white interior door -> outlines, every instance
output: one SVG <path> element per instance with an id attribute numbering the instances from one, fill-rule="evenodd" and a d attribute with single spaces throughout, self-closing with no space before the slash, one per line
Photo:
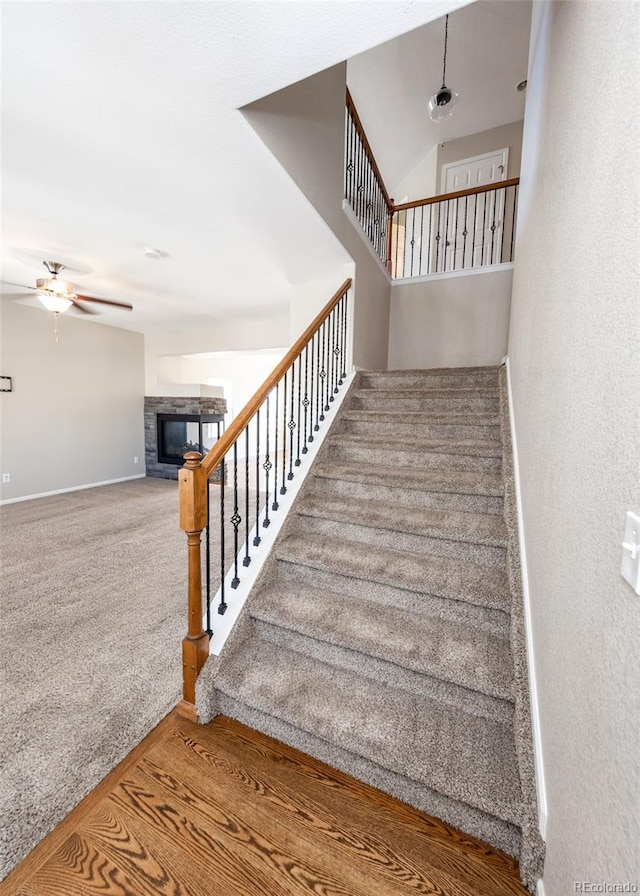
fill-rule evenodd
<path id="1" fill-rule="evenodd" d="M 449 271 L 500 263 L 502 238 L 504 224 L 505 190 L 497 192 L 480 193 L 443 203 L 441 217 L 445 217 L 445 227 L 441 232 L 447 236 L 438 269 Z M 451 193 L 507 179 L 508 148 L 497 151 L 442 166 L 442 193 Z"/>

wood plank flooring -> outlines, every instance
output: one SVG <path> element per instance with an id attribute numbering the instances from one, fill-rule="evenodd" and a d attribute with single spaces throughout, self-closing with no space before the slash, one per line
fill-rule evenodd
<path id="1" fill-rule="evenodd" d="M 407 896 L 426 893 L 441 896 L 526 896 L 513 859 L 303 754 L 227 718 L 219 717 L 207 726 L 194 725 L 172 714 L 0 884 L 0 896 L 159 896 Z"/>

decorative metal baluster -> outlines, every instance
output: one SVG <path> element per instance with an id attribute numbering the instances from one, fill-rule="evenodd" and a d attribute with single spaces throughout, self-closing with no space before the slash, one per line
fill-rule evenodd
<path id="1" fill-rule="evenodd" d="M 465 196 L 464 226 L 463 235 L 463 246 L 462 267 L 465 268 L 466 250 L 466 244 L 468 232 L 467 227 L 467 218 L 468 200 L 468 196 Z"/>
<path id="2" fill-rule="evenodd" d="M 297 442 L 297 450 L 295 464 L 296 467 L 301 465 L 301 461 L 300 457 L 301 451 L 301 441 L 302 419 L 301 407 L 302 405 L 302 392 L 301 388 L 302 384 L 302 352 L 298 357 L 298 386 L 297 409 L 297 430 L 296 434 Z"/>
<path id="3" fill-rule="evenodd" d="M 504 242 L 506 226 L 507 201 L 508 195 L 508 188 L 503 188 L 502 211 L 502 218 L 501 237 L 500 244 L 499 263 L 503 263 L 504 257 Z"/>
<path id="4" fill-rule="evenodd" d="M 337 394 L 339 391 L 339 358 L 340 354 L 339 341 L 339 324 L 340 320 L 339 315 L 339 304 L 332 312 L 334 333 L 333 342 L 334 346 L 333 351 L 334 356 L 333 363 L 333 378 L 334 384 L 333 395 Z"/>
<path id="5" fill-rule="evenodd" d="M 447 250 L 450 243 L 449 238 L 449 223 L 450 201 L 446 199 L 445 237 L 444 245 L 443 271 L 447 271 Z"/>
<path id="6" fill-rule="evenodd" d="M 304 385 L 304 396 L 302 401 L 302 405 L 304 409 L 304 421 L 303 425 L 304 437 L 303 441 L 302 454 L 308 454 L 308 449 L 307 444 L 309 436 L 308 417 L 309 407 L 310 403 L 309 399 L 308 380 L 308 366 L 309 342 L 305 347 L 305 362 Z"/>
<path id="7" fill-rule="evenodd" d="M 433 221 L 432 222 L 433 214 L 433 204 L 429 204 L 429 214 L 428 237 L 428 255 L 427 272 L 428 274 L 432 273 L 432 243 Z"/>
<path id="8" fill-rule="evenodd" d="M 341 300 L 343 307 L 342 351 L 342 364 L 341 377 L 343 381 L 347 377 L 346 368 L 346 359 L 347 337 L 347 327 L 348 319 L 347 321 L 348 301 L 348 291 Z"/>
<path id="9" fill-rule="evenodd" d="M 294 447 L 294 432 L 296 428 L 296 424 L 294 414 L 295 375 L 295 360 L 291 366 L 291 385 L 290 408 L 290 416 L 287 425 L 289 429 L 289 445 L 290 449 L 289 456 L 289 471 L 287 477 L 288 480 L 292 480 L 294 476 L 293 471 Z"/>
<path id="10" fill-rule="evenodd" d="M 338 350 L 339 354 L 338 361 L 338 386 L 343 385 L 343 376 L 342 369 L 343 365 L 342 354 L 343 348 L 342 344 L 343 324 L 343 301 L 341 298 L 337 306 L 338 312 L 338 344 L 339 348 Z"/>
<path id="11" fill-rule="evenodd" d="M 421 212 L 420 233 L 420 245 L 419 254 L 418 271 L 418 275 L 422 275 L 422 254 L 424 235 L 423 231 L 424 221 L 424 204 L 420 208 Z"/>
<path id="12" fill-rule="evenodd" d="M 474 216 L 473 227 L 472 250 L 472 262 L 471 266 L 475 268 L 475 244 L 477 228 L 477 215 L 478 195 L 480 194 L 475 194 L 474 199 Z"/>
<path id="13" fill-rule="evenodd" d="M 481 266 L 485 264 L 484 256 L 485 242 L 486 218 L 486 192 L 483 196 L 483 213 L 482 236 L 481 261 Z"/>
<path id="14" fill-rule="evenodd" d="M 350 157 L 350 145 L 351 141 L 350 126 L 350 116 L 348 108 L 345 111 L 345 133 L 346 137 L 345 146 L 345 179 L 344 190 L 345 198 L 350 201 L 349 182 L 351 162 Z"/>
<path id="15" fill-rule="evenodd" d="M 455 201 L 456 208 L 455 209 L 454 237 L 453 264 L 452 270 L 456 271 L 457 256 L 456 258 L 457 246 L 458 225 L 459 211 L 459 196 Z"/>
<path id="16" fill-rule="evenodd" d="M 220 481 L 220 570 L 221 574 L 220 601 L 218 608 L 218 612 L 221 616 L 227 611 L 227 605 L 225 599 L 225 473 L 226 469 L 225 464 L 225 457 L 222 457 L 221 464 L 222 477 Z"/>
<path id="17" fill-rule="evenodd" d="M 282 465 L 282 482 L 280 490 L 280 494 L 282 495 L 286 494 L 287 489 L 285 484 L 286 472 L 286 461 L 287 457 L 286 442 L 286 424 L 285 426 L 286 416 L 287 390 L 287 375 L 286 371 L 284 375 L 283 396 L 282 404 L 283 408 L 283 419 L 282 446 L 283 450 Z"/>
<path id="18" fill-rule="evenodd" d="M 441 207 L 442 202 L 438 202 L 438 212 L 437 231 L 435 239 L 436 243 L 436 250 L 435 273 L 439 272 L 439 258 L 440 242 L 441 238 L 440 231 Z"/>
<path id="19" fill-rule="evenodd" d="M 315 405 L 315 420 L 314 431 L 319 431 L 319 426 L 321 403 L 321 384 L 322 380 L 320 374 L 321 365 L 320 356 L 320 330 L 318 330 L 315 335 L 316 345 L 316 360 L 314 366 L 314 371 L 317 367 Z"/>
<path id="20" fill-rule="evenodd" d="M 325 420 L 324 413 L 324 402 L 326 373 L 325 364 L 325 340 L 326 336 L 325 331 L 325 322 L 322 323 L 322 345 L 320 362 L 321 368 L 319 372 L 320 382 L 320 414 L 319 419 L 321 422 Z"/>
<path id="21" fill-rule="evenodd" d="M 249 550 L 249 519 L 250 515 L 249 510 L 249 424 L 245 428 L 245 555 L 242 562 L 244 567 L 249 566 L 251 561 Z"/>
<path id="22" fill-rule="evenodd" d="M 206 624 L 206 631 L 210 639 L 213 633 L 211 623 L 211 579 L 210 556 L 210 524 L 211 520 L 210 507 L 210 481 L 208 478 L 206 483 L 207 491 L 206 501 L 207 505 L 207 523 L 205 533 L 205 564 Z"/>
<path id="23" fill-rule="evenodd" d="M 335 321 L 334 312 L 332 311 L 328 318 L 329 330 L 329 335 L 330 353 L 328 357 L 328 366 L 329 370 L 328 387 L 329 402 L 334 402 L 334 384 L 335 362 Z"/>
<path id="24" fill-rule="evenodd" d="M 412 214 L 412 227 L 410 244 L 411 248 L 410 265 L 410 276 L 414 276 L 414 269 L 413 271 L 414 263 L 415 235 L 415 228 L 416 210 L 415 208 L 411 210 Z"/>
<path id="25" fill-rule="evenodd" d="M 309 429 L 308 442 L 310 443 L 314 441 L 313 431 L 314 429 L 313 421 L 314 409 L 314 394 L 315 382 L 317 382 L 315 364 L 315 345 L 316 337 L 315 333 L 311 340 L 311 352 L 310 375 L 310 379 L 309 398 L 310 402 L 309 409 Z"/>
<path id="26" fill-rule="evenodd" d="M 513 261 L 514 257 L 514 240 L 515 232 L 516 210 L 518 197 L 519 185 L 516 183 L 514 191 L 514 199 L 512 219 L 511 246 L 510 257 L 510 261 Z"/>
<path id="27" fill-rule="evenodd" d="M 278 453 L 278 417 L 279 393 L 280 385 L 278 382 L 276 385 L 275 412 L 275 438 L 274 469 L 274 495 L 272 505 L 272 511 L 277 511 L 279 507 L 278 496 L 278 475 L 277 471 Z M 267 425 L 267 454 L 268 452 L 268 447 L 269 429 Z M 268 495 L 266 503 L 268 506 Z M 269 419 L 268 417 L 267 423 L 269 423 Z"/>
<path id="28" fill-rule="evenodd" d="M 231 587 L 236 589 L 240 582 L 238 571 L 238 552 L 239 526 L 242 520 L 238 512 L 238 474 L 237 451 L 237 439 L 233 445 L 233 462 L 234 466 L 233 481 L 234 511 L 230 521 L 234 528 L 234 577 L 231 583 Z"/>
<path id="29" fill-rule="evenodd" d="M 396 225 L 394 233 L 395 241 L 395 260 L 393 274 L 394 278 L 398 278 L 398 263 L 399 241 L 399 220 L 401 212 L 397 213 Z M 406 213 L 405 216 L 406 219 Z"/>
<path id="30" fill-rule="evenodd" d="M 253 540 L 253 545 L 257 547 L 261 542 L 261 538 L 259 534 L 260 496 L 260 409 L 258 409 L 256 415 L 256 461 L 255 465 L 256 483 L 255 522 L 255 534 Z M 268 472 L 265 487 L 266 500 L 265 503 L 267 507 L 269 498 L 268 489 Z M 268 427 L 268 418 L 269 398 L 268 396 L 266 401 L 267 419 L 267 429 Z"/>
<path id="31" fill-rule="evenodd" d="M 325 401 L 323 407 L 324 411 L 329 411 L 330 407 L 329 402 L 329 386 L 330 364 L 331 351 L 330 344 L 330 329 L 328 320 L 325 320 L 324 325 L 327 329 L 326 336 L 326 353 L 323 352 L 323 366 L 325 373 L 324 383 L 325 389 Z"/>
<path id="32" fill-rule="evenodd" d="M 493 190 L 491 193 L 493 208 L 492 221 L 491 228 L 492 235 L 491 239 L 490 260 L 489 264 L 494 264 L 494 246 L 496 226 L 495 218 L 496 220 L 497 200 L 497 191 Z"/>

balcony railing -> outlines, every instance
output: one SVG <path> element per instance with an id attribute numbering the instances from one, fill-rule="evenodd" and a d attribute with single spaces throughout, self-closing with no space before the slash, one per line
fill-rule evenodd
<path id="1" fill-rule="evenodd" d="M 345 196 L 379 258 L 394 280 L 484 267 L 513 261 L 518 195 L 519 177 L 396 205 L 390 198 L 351 95 L 347 89 L 346 100 L 345 166 Z"/>

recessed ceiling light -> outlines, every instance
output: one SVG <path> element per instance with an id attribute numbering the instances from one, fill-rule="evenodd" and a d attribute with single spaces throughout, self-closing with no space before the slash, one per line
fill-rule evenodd
<path id="1" fill-rule="evenodd" d="M 143 251 L 144 251 L 145 256 L 151 259 L 159 259 L 168 257 L 168 253 L 162 250 L 149 246 L 145 246 Z"/>
<path id="2" fill-rule="evenodd" d="M 516 85 L 516 90 L 519 92 L 524 92 L 527 88 L 527 79 L 525 79 L 521 81 Z"/>

